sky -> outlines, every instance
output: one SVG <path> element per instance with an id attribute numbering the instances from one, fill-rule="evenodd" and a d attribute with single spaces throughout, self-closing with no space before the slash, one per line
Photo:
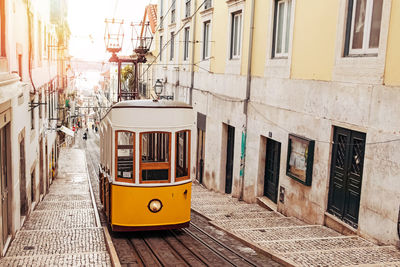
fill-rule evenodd
<path id="1" fill-rule="evenodd" d="M 145 7 L 150 3 L 155 4 L 157 0 L 68 0 L 68 21 L 71 32 L 71 36 L 69 46 L 69 52 L 72 58 L 96 61 L 102 61 L 110 58 L 111 54 L 106 51 L 104 39 L 105 27 L 105 19 L 124 19 L 124 37 L 123 50 L 118 54 L 123 55 L 128 55 L 132 54 L 131 34 L 131 22 L 140 22 L 143 18 Z"/>

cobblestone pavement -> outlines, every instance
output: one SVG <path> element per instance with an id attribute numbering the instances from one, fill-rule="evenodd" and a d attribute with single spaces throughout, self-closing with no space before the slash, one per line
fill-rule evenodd
<path id="1" fill-rule="evenodd" d="M 89 189 L 85 155 L 84 150 L 74 149 L 61 149 L 57 177 L 53 182 L 48 193 L 26 220 L 21 230 L 16 235 L 9 248 L 5 257 L 0 260 L 0 266 L 111 266 L 110 258 L 105 244 L 103 229 L 97 225 Z"/>
<path id="2" fill-rule="evenodd" d="M 248 244 L 254 248 L 264 251 L 268 254 L 286 264 L 296 266 L 395 266 L 400 267 L 400 250 L 393 246 L 378 246 L 358 236 L 344 236 L 324 226 L 316 225 L 308 225 L 298 219 L 284 216 L 276 212 L 266 210 L 255 204 L 249 204 L 242 202 L 223 194 L 212 192 L 197 184 L 193 183 L 192 192 L 192 210 L 202 215 L 209 220 L 211 224 Z"/>

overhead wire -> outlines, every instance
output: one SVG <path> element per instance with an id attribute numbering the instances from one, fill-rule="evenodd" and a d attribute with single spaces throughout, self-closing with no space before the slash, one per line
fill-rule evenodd
<path id="1" fill-rule="evenodd" d="M 187 18 L 191 18 L 187 20 L 183 23 L 183 24 L 178 30 L 178 31 L 173 34 L 173 38 L 174 37 L 181 31 L 183 30 L 188 23 L 188 22 L 192 20 L 195 15 L 208 0 L 203 0 L 203 1 L 191 16 Z M 171 42 L 172 38 L 170 38 L 162 48 L 158 54 L 152 62 L 146 69 L 142 74 L 140 78 L 141 80 L 144 75 L 149 69 L 156 61 L 160 56 L 160 55 L 168 45 Z M 173 4 L 174 2 L 177 0 L 174 0 Z"/>

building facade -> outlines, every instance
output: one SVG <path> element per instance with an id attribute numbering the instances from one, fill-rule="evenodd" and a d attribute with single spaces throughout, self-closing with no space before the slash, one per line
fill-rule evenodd
<path id="1" fill-rule="evenodd" d="M 0 250 L 2 257 L 6 253 L 8 246 L 18 230 L 22 227 L 25 219 L 42 199 L 47 192 L 50 184 L 55 174 L 58 150 L 57 141 L 57 122 L 60 115 L 60 109 L 58 104 L 63 82 L 59 72 L 62 68 L 59 45 L 59 40 L 63 33 L 59 31 L 59 18 L 51 18 L 52 8 L 49 1 L 0 0 L 0 117 L 2 118 L 0 127 L 1 175 L 1 218 L 0 222 L 1 234 Z"/>
<path id="2" fill-rule="evenodd" d="M 324 224 L 341 232 L 356 233 L 379 243 L 399 245 L 400 173 L 400 112 L 398 103 L 400 99 L 400 37 L 398 33 L 400 18 L 400 2 L 391 0 L 330 0 L 326 1 L 312 0 L 213 0 L 159 0 L 155 55 L 159 58 L 154 66 L 154 78 L 164 81 L 164 94 L 173 94 L 176 99 L 192 104 L 197 114 L 197 131 L 192 158 L 192 174 L 201 183 L 213 190 L 226 193 L 249 202 L 259 201 L 271 208 L 289 216 L 294 216 L 312 224 Z"/>

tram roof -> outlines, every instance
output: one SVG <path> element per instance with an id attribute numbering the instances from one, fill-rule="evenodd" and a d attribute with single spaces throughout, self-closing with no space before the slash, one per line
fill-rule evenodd
<path id="1" fill-rule="evenodd" d="M 183 102 L 167 100 L 160 100 L 156 101 L 150 100 L 125 100 L 127 101 L 122 101 L 117 103 L 112 106 L 113 110 L 115 108 L 183 108 L 192 109 L 192 106 L 189 105 Z"/>

